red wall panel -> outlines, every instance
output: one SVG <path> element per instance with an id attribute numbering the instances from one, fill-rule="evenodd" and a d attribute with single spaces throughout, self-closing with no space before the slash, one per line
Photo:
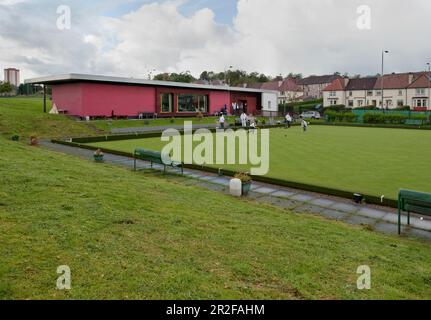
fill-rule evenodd
<path id="1" fill-rule="evenodd" d="M 52 99 L 55 104 L 59 110 L 67 110 L 68 114 L 75 116 L 81 116 L 82 106 L 82 89 L 80 83 L 73 84 L 64 84 L 56 85 L 52 86 Z"/>
<path id="2" fill-rule="evenodd" d="M 83 106 L 82 110 L 83 116 L 111 116 L 112 112 L 117 116 L 124 116 L 137 117 L 139 113 L 154 113 L 156 108 L 156 91 L 154 87 L 136 86 L 109 84 L 82 83 L 82 102 Z"/>

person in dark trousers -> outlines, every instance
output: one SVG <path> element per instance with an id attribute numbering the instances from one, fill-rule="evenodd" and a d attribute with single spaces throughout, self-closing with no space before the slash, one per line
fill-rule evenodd
<path id="1" fill-rule="evenodd" d="M 309 125 L 307 121 L 304 119 L 302 119 L 301 122 L 301 127 L 302 127 L 304 132 L 307 132 L 308 126 Z"/>
<path id="2" fill-rule="evenodd" d="M 285 118 L 286 126 L 287 128 L 291 128 L 292 120 L 292 118 L 290 114 L 288 113 L 287 113 Z"/>

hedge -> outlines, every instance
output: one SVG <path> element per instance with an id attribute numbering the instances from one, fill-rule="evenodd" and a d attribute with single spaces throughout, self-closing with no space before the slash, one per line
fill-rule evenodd
<path id="1" fill-rule="evenodd" d="M 357 116 L 351 112 L 343 112 L 327 111 L 325 114 L 326 120 L 329 122 L 349 122 L 347 123 L 356 122 L 357 120 Z"/>
<path id="2" fill-rule="evenodd" d="M 420 121 L 422 125 L 428 122 L 429 120 L 427 116 L 425 115 L 412 115 L 409 117 L 408 115 L 398 114 L 393 114 L 375 113 L 369 112 L 371 113 L 365 113 L 363 117 L 364 124 L 365 123 L 370 123 L 375 124 L 380 123 L 385 124 L 383 123 L 394 124 L 405 124 L 409 120 L 413 120 Z"/>

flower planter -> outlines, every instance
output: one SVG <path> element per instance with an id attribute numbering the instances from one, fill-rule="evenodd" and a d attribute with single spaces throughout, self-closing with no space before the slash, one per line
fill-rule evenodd
<path id="1" fill-rule="evenodd" d="M 104 156 L 102 155 L 94 155 L 94 159 L 96 163 L 97 162 L 99 163 L 104 161 Z"/>
<path id="2" fill-rule="evenodd" d="M 247 196 L 249 193 L 251 189 L 252 182 L 250 181 L 251 182 L 246 182 L 244 183 L 243 181 L 242 186 L 242 194 L 243 196 Z"/>

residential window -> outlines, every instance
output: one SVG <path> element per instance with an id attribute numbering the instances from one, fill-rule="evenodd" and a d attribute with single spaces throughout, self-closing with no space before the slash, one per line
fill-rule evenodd
<path id="1" fill-rule="evenodd" d="M 351 91 L 349 91 L 349 96 L 353 96 L 353 92 Z"/>
<path id="2" fill-rule="evenodd" d="M 173 109 L 173 94 L 168 93 L 164 93 L 162 94 L 161 95 L 161 113 L 172 113 Z"/>
<path id="3" fill-rule="evenodd" d="M 403 107 L 404 105 L 404 101 L 402 100 L 397 100 L 397 106 L 399 107 Z"/>
<path id="4" fill-rule="evenodd" d="M 363 105 L 363 100 L 358 100 L 358 107 L 362 107 Z"/>
<path id="5" fill-rule="evenodd" d="M 181 113 L 195 113 L 200 112 L 207 113 L 208 111 L 208 97 L 207 95 L 185 94 L 179 94 L 178 97 L 178 112 Z"/>
<path id="6" fill-rule="evenodd" d="M 330 96 L 333 97 L 337 96 L 336 95 L 336 93 L 337 92 L 334 91 L 330 92 Z"/>
<path id="7" fill-rule="evenodd" d="M 377 91 L 376 94 L 377 96 L 381 96 L 382 95 L 382 91 Z"/>
<path id="8" fill-rule="evenodd" d="M 350 107 L 354 107 L 354 101 L 353 100 L 349 100 L 348 102 L 348 106 Z"/>
<path id="9" fill-rule="evenodd" d="M 373 91 L 367 91 L 367 96 L 373 96 Z"/>
<path id="10" fill-rule="evenodd" d="M 399 96 L 402 96 L 403 95 L 403 91 L 401 90 L 399 90 L 398 93 Z"/>
<path id="11" fill-rule="evenodd" d="M 419 88 L 417 89 L 416 90 L 416 94 L 419 95 L 425 95 L 425 89 L 421 89 Z"/>
<path id="12" fill-rule="evenodd" d="M 414 106 L 417 107 L 427 107 L 427 99 L 415 99 L 414 102 Z"/>

